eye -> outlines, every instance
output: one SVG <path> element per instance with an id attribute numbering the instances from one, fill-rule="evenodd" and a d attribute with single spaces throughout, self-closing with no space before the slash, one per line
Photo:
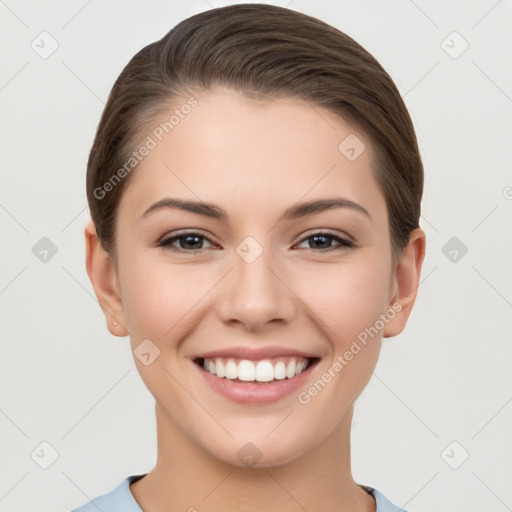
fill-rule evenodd
<path id="1" fill-rule="evenodd" d="M 313 246 L 315 246 L 310 249 L 321 249 L 320 252 L 326 252 L 331 250 L 335 250 L 342 249 L 346 247 L 357 247 L 353 242 L 330 233 L 326 232 L 319 232 L 308 236 L 302 239 L 301 243 L 313 240 Z M 329 246 L 325 248 L 325 244 L 333 240 L 338 242 L 338 245 L 333 247 Z M 318 247 L 319 245 L 324 247 Z"/>
<path id="2" fill-rule="evenodd" d="M 206 240 L 211 243 L 207 237 L 197 232 L 186 232 L 162 239 L 158 244 L 158 246 L 178 252 L 189 253 L 203 253 L 202 243 L 201 242 Z M 176 242 L 179 242 L 179 247 L 172 245 Z"/>
<path id="3" fill-rule="evenodd" d="M 162 239 L 157 245 L 163 247 L 167 250 L 191 254 L 200 254 L 206 251 L 202 244 L 206 240 L 213 248 L 214 244 L 206 236 L 196 232 L 184 232 L 173 236 Z M 328 232 L 318 232 L 303 238 L 299 244 L 310 241 L 313 241 L 313 247 L 308 248 L 317 252 L 324 252 L 346 248 L 356 247 L 356 244 L 348 240 Z M 338 242 L 336 246 L 331 246 L 332 241 Z M 175 246 L 176 242 L 178 242 L 178 246 Z"/>

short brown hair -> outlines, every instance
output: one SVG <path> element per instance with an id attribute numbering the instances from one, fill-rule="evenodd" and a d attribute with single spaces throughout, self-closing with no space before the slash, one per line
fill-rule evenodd
<path id="1" fill-rule="evenodd" d="M 101 198 L 97 192 L 129 158 L 144 127 L 167 109 L 174 98 L 195 91 L 209 90 L 218 85 L 225 86 L 251 97 L 295 97 L 328 109 L 349 122 L 371 141 L 376 159 L 372 163 L 377 182 L 386 202 L 389 221 L 389 232 L 393 254 L 396 259 L 408 242 L 411 231 L 419 226 L 420 206 L 423 189 L 423 167 L 411 118 L 395 84 L 376 59 L 348 35 L 313 17 L 285 8 L 264 4 L 240 4 L 209 10 L 190 17 L 179 23 L 161 39 L 146 46 L 129 61 L 114 84 L 103 112 L 89 156 L 87 171 L 87 194 L 91 215 L 103 248 L 115 256 L 116 212 L 123 191 L 132 173 L 127 175 Z"/>

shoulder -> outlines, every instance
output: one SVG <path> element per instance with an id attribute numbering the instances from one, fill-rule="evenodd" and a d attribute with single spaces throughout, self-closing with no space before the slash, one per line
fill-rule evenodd
<path id="1" fill-rule="evenodd" d="M 71 512 L 98 512 L 98 510 L 106 512 L 142 512 L 142 510 L 138 505 L 130 491 L 129 485 L 146 475 L 144 474 L 128 476 L 111 491 L 96 497 L 78 508 L 72 510 Z"/>
<path id="2" fill-rule="evenodd" d="M 383 493 L 376 489 L 370 486 L 364 485 L 360 485 L 363 489 L 374 497 L 376 502 L 376 512 L 408 512 L 407 510 L 396 505 L 391 502 Z"/>

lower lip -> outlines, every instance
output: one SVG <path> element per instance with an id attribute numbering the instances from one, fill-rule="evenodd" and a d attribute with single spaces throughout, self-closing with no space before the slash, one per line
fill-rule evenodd
<path id="1" fill-rule="evenodd" d="M 196 363 L 193 363 L 202 376 L 212 389 L 229 399 L 235 402 L 242 403 L 266 403 L 275 402 L 284 398 L 301 388 L 305 384 L 318 360 L 315 360 L 301 373 L 290 379 L 274 380 L 266 383 L 254 382 L 240 382 L 224 378 L 217 377 L 204 369 Z"/>

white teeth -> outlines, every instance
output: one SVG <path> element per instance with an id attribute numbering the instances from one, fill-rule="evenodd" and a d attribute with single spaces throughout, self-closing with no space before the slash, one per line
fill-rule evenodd
<path id="1" fill-rule="evenodd" d="M 257 381 L 262 382 L 266 382 L 270 381 L 274 379 L 274 368 L 270 361 L 266 360 L 258 361 L 256 368 L 256 375 L 255 377 Z"/>
<path id="2" fill-rule="evenodd" d="M 225 377 L 225 368 L 221 361 L 217 360 L 215 363 L 215 372 L 218 377 Z"/>
<path id="3" fill-rule="evenodd" d="M 210 373 L 220 378 L 226 378 L 230 380 L 238 379 L 242 381 L 249 382 L 255 381 L 262 382 L 269 382 L 273 380 L 282 380 L 286 378 L 290 379 L 303 372 L 309 364 L 309 360 L 302 358 L 295 357 L 291 358 L 286 358 L 287 363 L 283 360 L 277 360 L 274 363 L 267 359 L 256 362 L 249 360 L 240 360 L 238 365 L 233 358 L 227 359 L 216 358 L 212 359 L 204 359 L 203 364 L 203 368 Z"/>
<path id="4" fill-rule="evenodd" d="M 306 364 L 306 362 L 304 361 L 300 362 L 299 362 L 296 367 L 295 374 L 296 375 L 300 374 L 305 368 Z"/>
<path id="5" fill-rule="evenodd" d="M 233 360 L 229 360 L 225 366 L 225 373 L 226 378 L 232 380 L 237 378 L 238 376 L 238 368 L 236 364 Z"/>
<path id="6" fill-rule="evenodd" d="M 286 367 L 284 363 L 285 362 L 279 361 L 274 367 L 274 378 L 280 380 L 285 379 L 286 377 Z"/>
<path id="7" fill-rule="evenodd" d="M 295 360 L 292 359 L 288 364 L 286 370 L 286 374 L 287 378 L 292 378 L 295 376 L 296 364 Z"/>
<path id="8" fill-rule="evenodd" d="M 246 381 L 255 381 L 255 366 L 253 362 L 248 360 L 241 360 L 238 366 L 238 376 L 239 380 Z"/>

